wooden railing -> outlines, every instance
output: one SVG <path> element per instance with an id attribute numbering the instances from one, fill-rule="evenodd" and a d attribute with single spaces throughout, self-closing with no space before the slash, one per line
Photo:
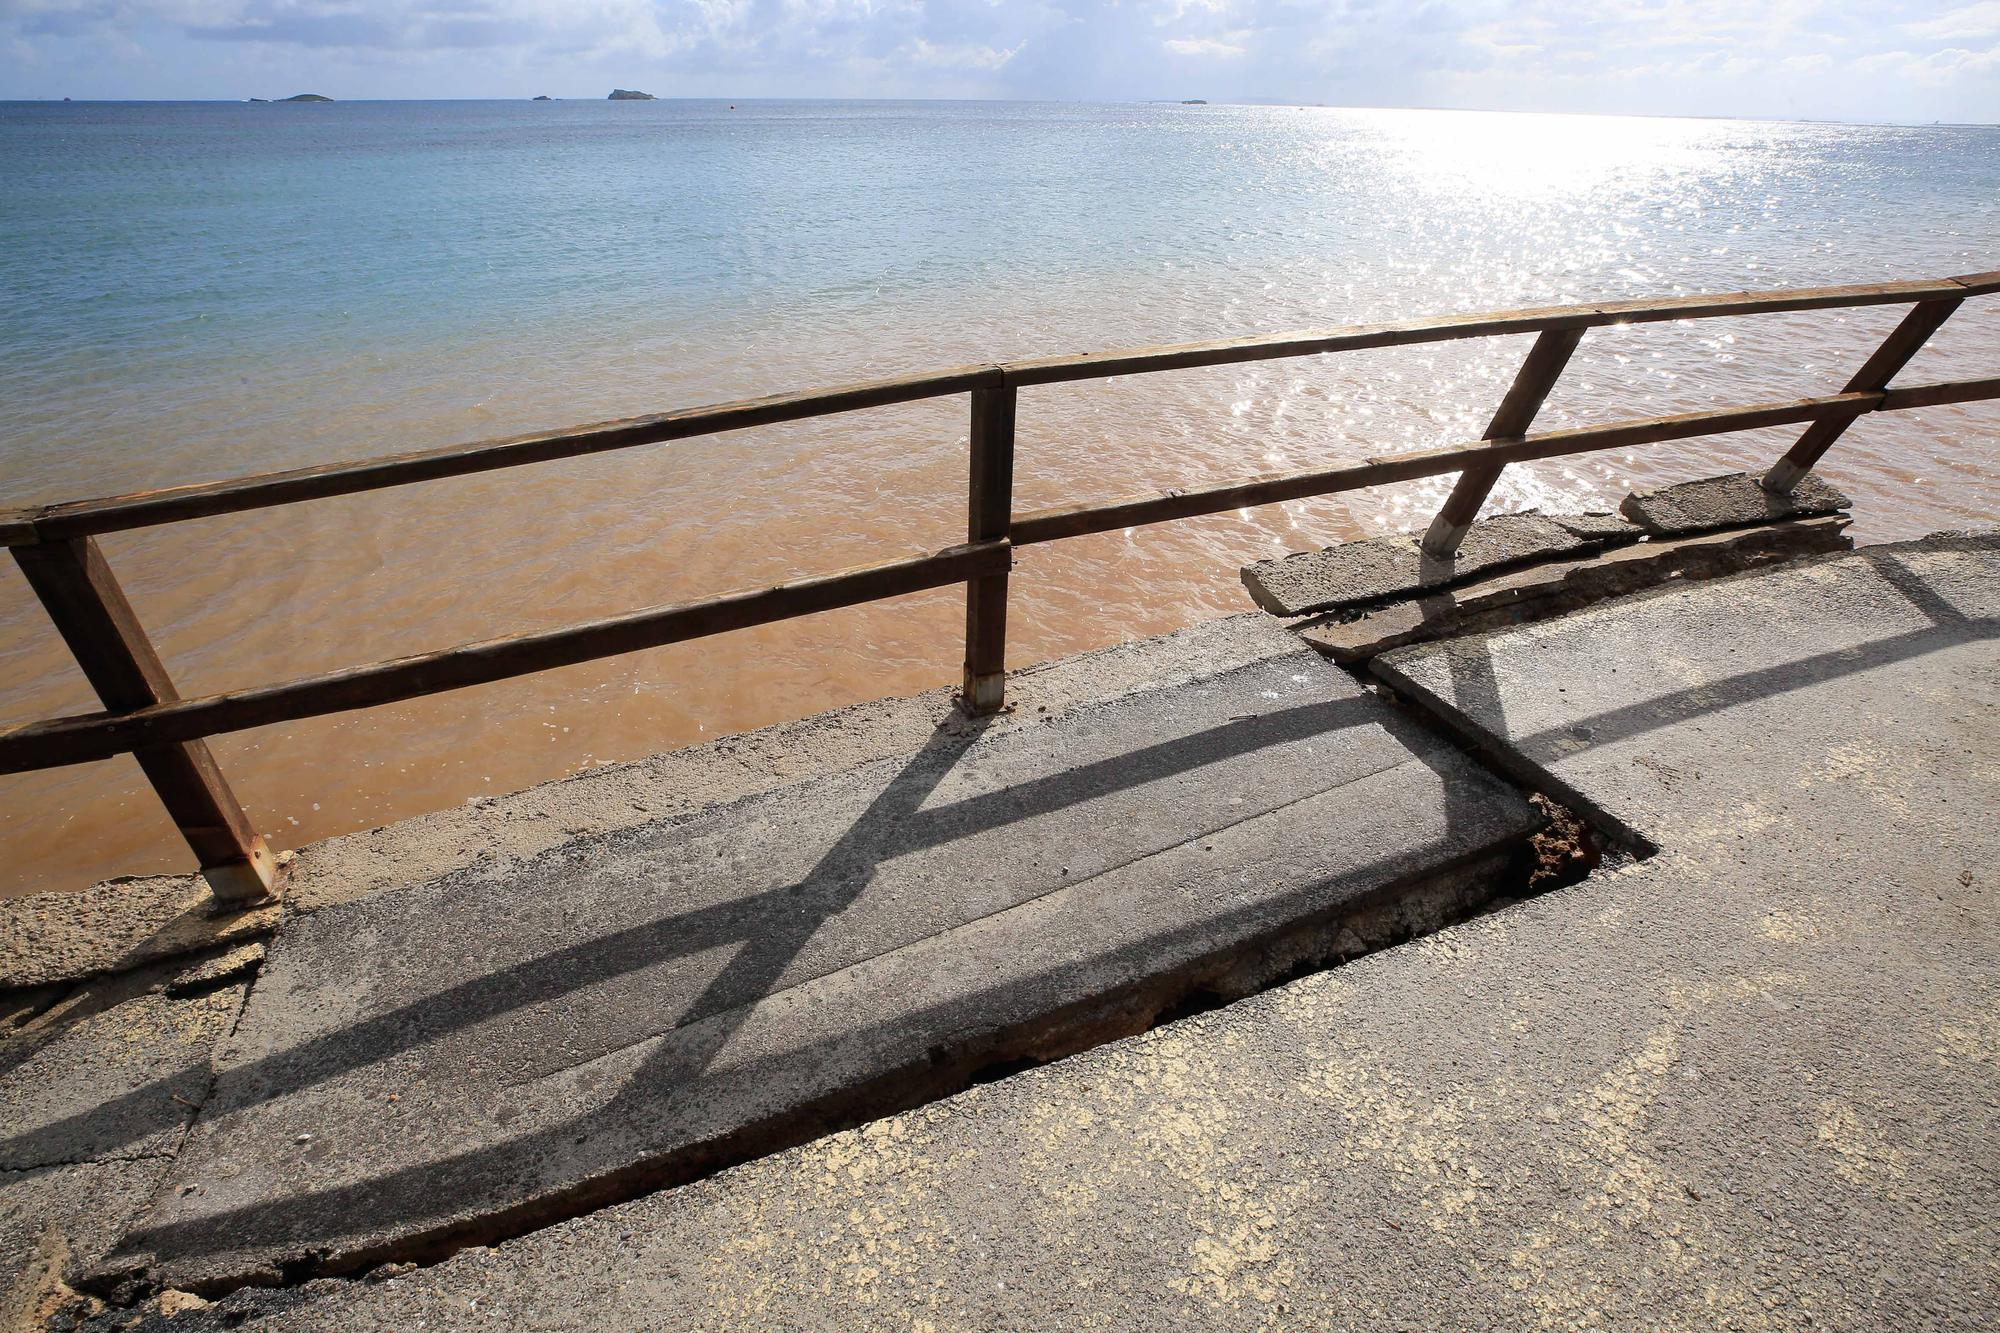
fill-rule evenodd
<path id="1" fill-rule="evenodd" d="M 2000 377 L 1891 390 L 1889 382 L 1966 298 L 2000 291 L 2000 271 L 1959 278 L 1516 310 L 984 365 L 634 418 L 568 430 L 245 477 L 231 481 L 0 512 L 0 534 L 103 703 L 105 711 L 32 723 L 0 732 L 0 774 L 134 754 L 196 856 L 216 898 L 228 906 L 258 902 L 275 890 L 276 868 L 204 744 L 208 736 L 402 700 L 947 585 L 967 585 L 963 708 L 976 716 L 1002 707 L 1007 589 L 1013 547 L 1450 473 L 1460 478 L 1422 540 L 1429 557 L 1448 561 L 1507 463 L 1792 424 L 1807 428 L 1763 480 L 1771 491 L 1790 492 L 1854 420 L 1867 413 L 2000 398 Z M 926 557 L 890 561 L 741 592 L 198 698 L 182 700 L 94 540 L 99 534 L 963 393 L 971 395 L 968 541 Z M 1538 335 L 1480 442 L 1100 503 L 1014 513 L 1012 503 L 1017 395 L 1022 387 L 1232 363 L 1523 333 Z M 1590 328 L 1868 305 L 1909 305 L 1910 311 L 1838 394 L 1530 434 L 1535 415 Z"/>

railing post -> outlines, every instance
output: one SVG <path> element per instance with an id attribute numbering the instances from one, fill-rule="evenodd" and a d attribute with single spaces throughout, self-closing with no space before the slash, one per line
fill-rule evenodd
<path id="1" fill-rule="evenodd" d="M 1848 383 L 1843 392 L 1882 392 L 1962 302 L 1963 298 L 1940 298 L 1916 303 Z M 1812 423 L 1789 450 L 1766 474 L 1761 483 L 1767 491 L 1788 495 L 1864 410 L 1824 417 Z"/>
<path id="2" fill-rule="evenodd" d="M 127 712 L 178 698 L 171 679 L 93 538 L 39 542 L 11 548 L 17 562 L 108 712 Z M 263 839 L 253 829 L 203 741 L 139 748 L 134 756 L 194 853 L 217 901 L 234 908 L 269 899 L 277 882 L 277 866 Z"/>
<path id="3" fill-rule="evenodd" d="M 968 542 L 981 542 L 1005 539 L 1010 531 L 1017 390 L 1011 383 L 971 391 L 970 465 Z M 966 611 L 966 649 L 961 705 L 969 717 L 993 714 L 1004 705 L 1005 645 L 1008 575 L 1003 573 L 968 581 Z"/>
<path id="4" fill-rule="evenodd" d="M 1488 441 L 1523 437 L 1586 332 L 1583 327 L 1546 330 L 1539 334 L 1482 437 Z M 1429 527 L 1421 543 L 1424 554 L 1434 559 L 1451 560 L 1505 466 L 1467 466 Z"/>

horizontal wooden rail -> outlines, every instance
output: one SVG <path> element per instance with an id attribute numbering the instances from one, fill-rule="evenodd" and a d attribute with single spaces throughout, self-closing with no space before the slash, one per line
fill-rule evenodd
<path id="1" fill-rule="evenodd" d="M 1006 573 L 1012 558 L 1005 540 L 949 548 L 929 556 L 875 564 L 687 603 L 657 607 L 550 631 L 500 638 L 308 677 L 281 684 L 164 703 L 115 714 L 91 714 L 31 724 L 0 733 L 0 774 L 103 759 L 132 750 L 405 700 L 753 626 Z"/>
<path id="2" fill-rule="evenodd" d="M 1854 421 L 1868 413 L 2000 399 L 2000 377 L 1895 389 L 1890 382 L 1966 298 L 2000 291 L 2000 271 L 1956 278 L 1521 309 L 980 365 L 726 403 L 580 427 L 120 496 L 0 512 L 0 546 L 9 547 L 108 710 L 0 731 L 0 774 L 135 754 L 220 898 L 239 905 L 275 887 L 276 866 L 201 741 L 208 736 L 395 702 L 946 585 L 967 586 L 963 709 L 975 716 L 1004 706 L 1007 587 L 1013 547 L 1456 472 L 1460 477 L 1422 542 L 1432 560 L 1449 560 L 1505 467 L 1519 461 L 1802 423 L 1809 428 L 1763 479 L 1770 491 L 1789 493 Z M 967 543 L 940 552 L 517 636 L 183 701 L 92 538 L 102 533 L 275 506 L 964 393 L 971 398 Z M 1017 397 L 1021 386 L 1530 332 L 1538 336 L 1479 443 L 1099 503 L 1012 513 Z M 1911 307 L 1839 394 L 1528 434 L 1536 413 L 1588 330 L 1629 324 L 1894 304 Z"/>
<path id="3" fill-rule="evenodd" d="M 997 366 L 974 366 L 758 398 L 546 432 L 250 476 L 232 480 L 53 505 L 0 515 L 0 544 L 13 545 L 122 530 L 350 494 L 433 480 L 953 395 L 1002 382 Z"/>
<path id="4" fill-rule="evenodd" d="M 2000 291 L 2000 272 L 1945 279 L 1536 308 L 1485 314 L 1457 315 L 1298 333 L 1287 333 L 1002 363 L 1007 381 L 1019 386 L 1442 341 L 1566 329 L 1901 303 Z"/>
<path id="5" fill-rule="evenodd" d="M 1646 418 L 1432 450 L 1376 457 L 1335 468 L 1266 475 L 1248 480 L 1089 504 L 1055 507 L 1016 516 L 1009 533 L 1016 547 L 1054 540 L 1460 472 L 1471 466 L 1495 465 L 1801 423 L 1855 413 L 2000 398 L 2000 380 L 1982 380 L 1893 391 L 1833 395 L 1731 409 Z"/>
<path id="6" fill-rule="evenodd" d="M 1914 302 L 2000 292 L 2000 271 L 1953 278 L 1533 308 L 1482 314 L 1456 315 L 962 367 L 830 388 L 794 392 L 548 432 L 243 477 L 238 479 L 0 513 L 0 546 L 83 536 L 324 498 L 992 388 L 1038 384 L 1480 337 L 1628 324 Z"/>

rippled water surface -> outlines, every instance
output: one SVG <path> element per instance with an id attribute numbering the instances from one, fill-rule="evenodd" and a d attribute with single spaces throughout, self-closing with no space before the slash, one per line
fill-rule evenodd
<path id="1" fill-rule="evenodd" d="M 0 506 L 183 483 L 966 362 L 1527 304 L 1956 274 L 2000 267 L 2000 131 L 1280 108 L 1050 104 L 656 103 L 0 106 Z M 114 536 L 104 545 L 186 694 L 226 689 L 934 548 L 963 537 L 966 407 L 960 398 Z M 959 594 L 942 591 L 398 706 L 219 738 L 213 745 L 261 828 L 281 847 L 842 703 L 951 681 L 962 649 Z M 1024 509 L 1474 439 L 1527 345 L 1517 338 L 1137 377 L 1023 392 L 1017 500 Z M 1027 549 L 1013 582 L 1011 661 L 1024 663 L 1249 608 L 1235 573 L 1244 561 L 1427 522 L 1450 478 Z M 1833 391 L 1898 315 L 1881 309 L 1593 332 L 1541 418 L 1545 427 Z M 80 885 L 107 874 L 185 867 L 188 858 L 129 759 L 0 779 L 0 892 Z M 1861 532 L 1878 539 L 1995 520 L 1997 410 L 1981 405 L 1864 420 L 1824 467 L 1857 500 Z M 1609 508 L 1631 487 L 1766 463 L 1790 437 L 1768 432 L 1509 469 L 1494 507 Z M 12 566 L 0 574 L 0 717 L 15 723 L 94 702 Z M 2000 367 L 2000 300 L 1968 304 L 1905 375 L 1909 381 L 1991 375 Z"/>

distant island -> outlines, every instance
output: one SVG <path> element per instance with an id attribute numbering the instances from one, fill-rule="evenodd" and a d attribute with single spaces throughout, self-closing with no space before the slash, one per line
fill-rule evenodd
<path id="1" fill-rule="evenodd" d="M 1182 99 L 1181 105 L 1208 105 L 1206 99 Z"/>
<path id="2" fill-rule="evenodd" d="M 323 95 L 308 93 L 302 93 L 280 100 L 284 102 L 301 103 L 307 102 L 312 103 L 331 103 L 334 99 Z"/>
<path id="3" fill-rule="evenodd" d="M 656 100 L 653 94 L 640 91 L 624 89 L 614 89 L 609 95 L 608 100 Z"/>
<path id="4" fill-rule="evenodd" d="M 533 101 L 542 102 L 553 101 L 554 99 L 548 95 L 538 95 L 531 99 Z"/>

